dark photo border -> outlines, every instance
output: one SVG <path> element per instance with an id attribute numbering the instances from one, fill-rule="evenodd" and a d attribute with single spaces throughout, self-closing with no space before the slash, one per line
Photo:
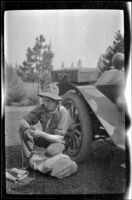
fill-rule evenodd
<path id="1" fill-rule="evenodd" d="M 125 66 L 126 66 L 125 70 L 126 78 L 127 76 L 129 66 L 130 50 L 130 45 L 131 41 L 130 34 L 130 19 L 128 7 L 128 3 L 119 1 L 118 2 L 106 1 L 108 2 L 98 1 L 93 2 L 91 1 L 70 1 L 66 0 L 68 1 L 2 1 L 1 4 L 1 59 L 1 65 L 4 66 L 4 15 L 5 11 L 14 10 L 36 10 L 43 9 L 45 10 L 50 9 L 54 10 L 55 9 L 108 9 L 123 10 L 124 16 L 124 25 L 125 57 Z M 4 133 L 5 129 L 4 107 L 3 106 L 1 110 L 2 114 L 1 127 L 2 127 L 1 132 L 1 198 L 4 199 L 31 199 L 45 199 L 43 198 L 50 199 L 56 199 L 60 198 L 65 199 L 70 199 L 74 198 L 79 199 L 90 199 L 95 200 L 102 199 L 109 200 L 107 199 L 114 200 L 120 200 L 124 199 L 124 195 L 126 194 L 97 194 L 91 195 L 93 194 L 83 195 L 40 195 L 16 195 L 6 194 L 6 190 L 5 165 L 5 137 Z M 130 154 L 128 145 L 126 143 L 126 159 L 127 169 L 126 176 L 127 184 L 127 188 L 129 188 L 130 180 Z M 2 90 L 0 91 L 4 92 L 4 71 L 2 67 L 1 68 L 1 73 L 2 81 L 3 81 L 1 85 L 2 86 Z M 130 125 L 130 119 L 127 113 L 126 115 L 126 123 L 125 125 L 127 130 Z"/>

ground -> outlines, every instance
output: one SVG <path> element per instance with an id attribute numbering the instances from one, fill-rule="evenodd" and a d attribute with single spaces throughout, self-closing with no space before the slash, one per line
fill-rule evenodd
<path id="1" fill-rule="evenodd" d="M 97 141 L 93 142 L 91 159 L 90 160 L 78 165 L 77 173 L 69 177 L 59 180 L 48 175 L 44 175 L 38 172 L 30 172 L 28 179 L 24 181 L 17 183 L 13 183 L 9 181 L 6 181 L 6 192 L 9 194 L 117 194 L 126 192 L 126 180 L 125 169 L 121 167 L 121 163 L 124 162 L 125 157 L 124 152 L 118 149 L 113 145 L 111 145 L 103 141 Z M 21 147 L 18 135 L 19 123 L 21 119 L 28 111 L 32 109 L 32 107 L 5 107 L 5 139 L 6 149 L 5 153 L 6 157 L 6 168 L 9 169 L 13 167 L 21 168 Z"/>

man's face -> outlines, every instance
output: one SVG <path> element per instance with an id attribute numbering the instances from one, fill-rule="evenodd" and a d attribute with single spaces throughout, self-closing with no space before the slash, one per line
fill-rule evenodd
<path id="1" fill-rule="evenodd" d="M 57 101 L 53 100 L 52 99 L 47 97 L 43 97 L 42 100 L 42 102 L 45 106 L 48 111 L 54 111 L 55 110 L 57 105 Z"/>

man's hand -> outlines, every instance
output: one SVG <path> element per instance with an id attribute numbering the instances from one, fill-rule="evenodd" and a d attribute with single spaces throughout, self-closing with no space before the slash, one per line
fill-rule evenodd
<path id="1" fill-rule="evenodd" d="M 26 129 L 25 134 L 25 135 L 27 138 L 29 140 L 33 142 L 33 137 L 30 132 L 30 129 Z"/>
<path id="2" fill-rule="evenodd" d="M 30 131 L 30 135 L 33 137 L 35 137 L 37 134 L 38 130 L 35 130 L 31 129 Z"/>

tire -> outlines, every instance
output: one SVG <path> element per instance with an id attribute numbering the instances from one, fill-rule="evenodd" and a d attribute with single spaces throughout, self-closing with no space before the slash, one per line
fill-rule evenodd
<path id="1" fill-rule="evenodd" d="M 82 97 L 74 91 L 71 90 L 64 94 L 62 103 L 69 111 L 71 118 L 71 123 L 67 134 L 67 138 L 68 138 L 66 143 L 68 143 L 65 153 L 69 155 L 72 160 L 78 163 L 82 162 L 89 159 L 90 157 L 91 152 L 92 134 L 91 120 L 88 111 L 88 107 L 86 103 Z"/>

